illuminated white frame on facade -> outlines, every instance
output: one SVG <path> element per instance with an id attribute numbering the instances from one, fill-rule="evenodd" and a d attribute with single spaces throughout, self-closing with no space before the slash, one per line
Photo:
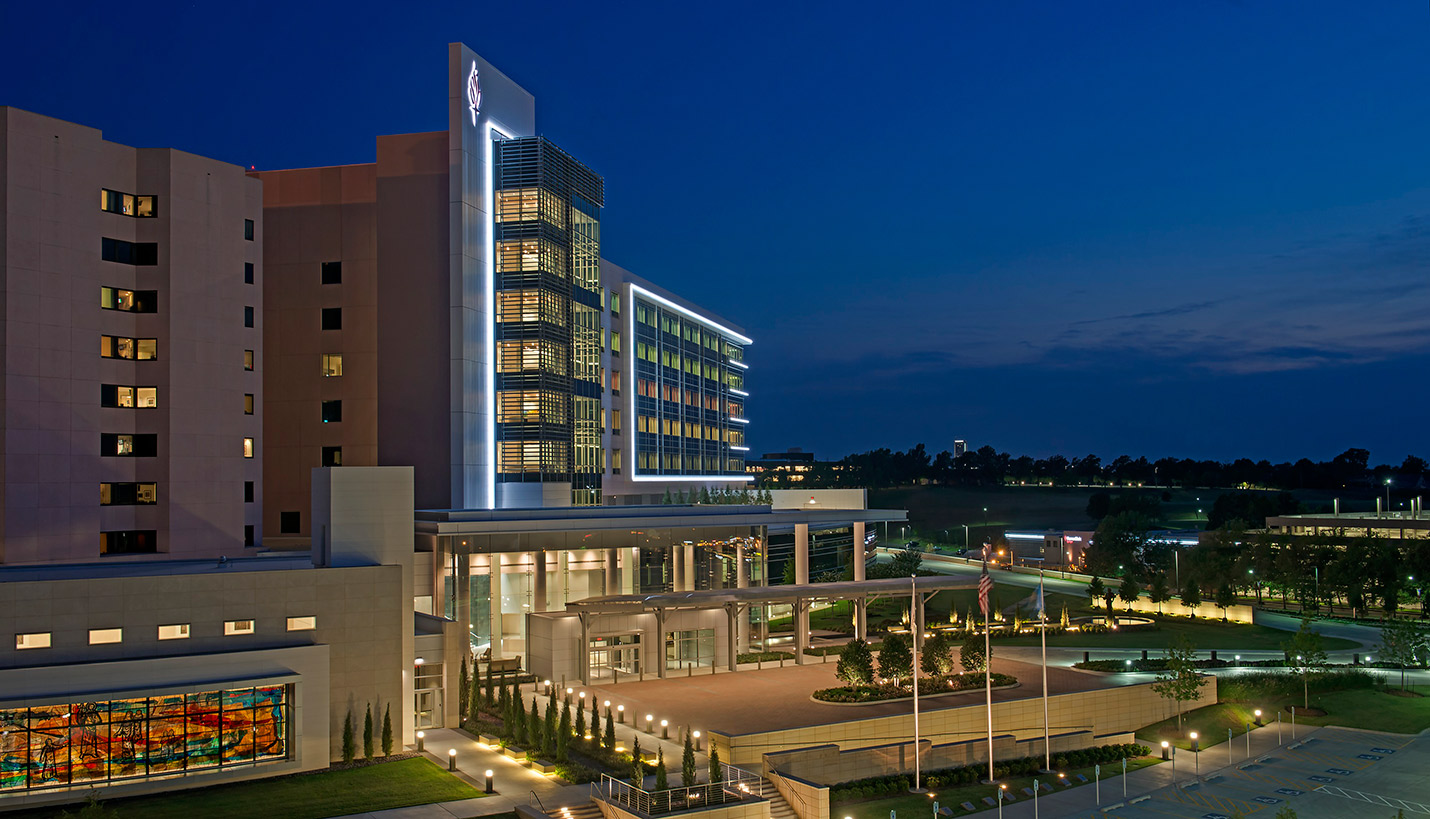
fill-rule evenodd
<path id="1" fill-rule="evenodd" d="M 633 382 L 638 380 L 635 361 L 636 335 L 634 330 L 637 294 L 644 297 L 710 328 L 746 346 L 753 344 L 753 340 L 737 332 L 634 283 L 627 282 L 626 307 L 626 378 Z M 637 390 L 632 387 L 627 389 L 628 399 L 626 403 L 627 417 L 631 432 L 630 440 L 626 447 L 628 458 L 625 468 L 630 480 L 634 482 L 754 482 L 754 476 L 746 473 L 737 474 L 669 475 L 639 475 L 636 466 L 638 429 L 635 402 Z M 726 443 L 728 449 L 735 448 Z"/>
<path id="2" fill-rule="evenodd" d="M 494 144 L 493 133 L 500 134 L 505 140 L 514 138 L 504 130 L 494 125 L 488 120 L 482 128 L 486 167 L 485 191 L 486 209 L 486 223 L 484 232 L 486 264 L 485 279 L 485 297 L 489 312 L 485 329 L 486 411 L 487 415 L 486 436 L 488 459 L 487 469 L 486 506 L 490 509 L 496 509 L 497 479 L 495 437 L 496 414 L 495 327 L 497 312 L 495 301 L 495 241 Z"/>

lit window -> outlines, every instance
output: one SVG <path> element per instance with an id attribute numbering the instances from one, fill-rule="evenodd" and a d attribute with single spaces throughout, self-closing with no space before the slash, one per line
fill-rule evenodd
<path id="1" fill-rule="evenodd" d="M 151 360 L 157 358 L 157 339 L 151 339 L 120 337 L 103 335 L 101 339 L 101 356 L 105 358 L 117 358 L 133 360 Z"/>
<path id="2" fill-rule="evenodd" d="M 342 354 L 322 354 L 322 372 L 324 377 L 336 377 L 343 375 L 343 358 Z"/>
<path id="3" fill-rule="evenodd" d="M 90 629 L 88 635 L 89 645 L 114 644 L 122 642 L 122 628 L 107 628 L 105 629 Z"/>
<path id="4" fill-rule="evenodd" d="M 245 437 L 243 440 L 243 458 L 254 458 L 254 438 L 250 437 Z"/>
<path id="5" fill-rule="evenodd" d="M 47 648 L 51 646 L 51 635 L 48 631 L 41 633 L 34 633 L 16 634 L 15 641 L 16 650 Z"/>
<path id="6" fill-rule="evenodd" d="M 254 415 L 254 394 L 244 394 L 244 414 L 249 415 Z"/>
<path id="7" fill-rule="evenodd" d="M 190 624 L 174 624 L 172 625 L 160 625 L 158 628 L 158 640 L 188 639 L 190 635 Z"/>
<path id="8" fill-rule="evenodd" d="M 157 311 L 157 291 L 149 290 L 140 291 L 111 287 L 101 287 L 101 309 L 140 313 L 153 313 Z"/>
<path id="9" fill-rule="evenodd" d="M 248 371 L 254 371 L 254 362 L 255 358 L 253 350 L 244 350 L 244 369 Z"/>
<path id="10" fill-rule="evenodd" d="M 224 636 L 248 635 L 254 633 L 254 620 L 233 620 L 224 622 Z"/>
<path id="11" fill-rule="evenodd" d="M 287 618 L 287 630 L 291 631 L 312 630 L 316 629 L 316 616 L 302 616 L 300 617 L 291 617 Z"/>

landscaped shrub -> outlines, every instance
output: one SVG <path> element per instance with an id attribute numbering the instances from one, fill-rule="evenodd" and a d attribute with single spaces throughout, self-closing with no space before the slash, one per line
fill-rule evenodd
<path id="1" fill-rule="evenodd" d="M 578 763 L 568 761 L 555 764 L 556 775 L 572 784 L 582 784 L 601 781 L 601 772 Z"/>
<path id="2" fill-rule="evenodd" d="M 1218 696 L 1221 701 L 1258 701 L 1289 697 L 1299 699 L 1302 694 L 1302 679 L 1299 674 L 1289 673 L 1264 672 L 1220 678 L 1218 682 Z M 1311 694 L 1321 694 L 1341 690 L 1374 688 L 1378 683 L 1377 678 L 1364 669 L 1352 668 L 1338 668 L 1310 675 L 1306 681 L 1306 686 Z"/>
<path id="3" fill-rule="evenodd" d="M 879 685 L 855 686 L 845 686 L 816 690 L 812 695 L 814 699 L 827 702 L 848 703 L 877 702 L 883 700 L 912 697 L 912 686 Z M 985 685 L 983 674 L 966 674 L 943 679 L 920 679 L 920 695 L 930 695 L 975 690 Z M 1016 678 L 1005 674 L 993 673 L 990 678 L 995 687 L 1012 685 L 1017 682 Z"/>
<path id="4" fill-rule="evenodd" d="M 774 651 L 746 653 L 737 655 L 737 663 L 751 663 L 777 661 L 784 659 L 793 659 L 790 653 Z"/>

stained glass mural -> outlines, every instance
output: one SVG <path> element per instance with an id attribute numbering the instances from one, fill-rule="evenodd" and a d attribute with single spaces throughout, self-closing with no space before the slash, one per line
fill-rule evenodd
<path id="1" fill-rule="evenodd" d="M 146 698 L 86 701 L 24 708 L 0 709 L 0 795 L 28 789 L 94 784 L 105 781 L 163 775 L 184 771 L 283 759 L 288 757 L 287 733 L 291 686 L 278 685 Z"/>

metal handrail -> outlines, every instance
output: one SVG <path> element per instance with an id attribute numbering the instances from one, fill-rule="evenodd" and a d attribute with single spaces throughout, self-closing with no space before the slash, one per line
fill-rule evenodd
<path id="1" fill-rule="evenodd" d="M 540 808 L 542 813 L 546 813 L 544 806 L 541 802 L 538 795 L 533 790 L 529 792 L 531 800 L 535 800 L 536 804 Z M 531 803 L 530 799 L 528 804 Z"/>
<path id="2" fill-rule="evenodd" d="M 764 780 L 756 774 L 722 763 L 723 780 L 719 782 L 709 782 L 692 786 L 671 788 L 659 791 L 647 791 L 622 780 L 603 774 L 601 786 L 605 800 L 649 815 L 684 810 L 698 806 L 716 805 L 742 801 L 748 798 L 764 796 Z"/>

